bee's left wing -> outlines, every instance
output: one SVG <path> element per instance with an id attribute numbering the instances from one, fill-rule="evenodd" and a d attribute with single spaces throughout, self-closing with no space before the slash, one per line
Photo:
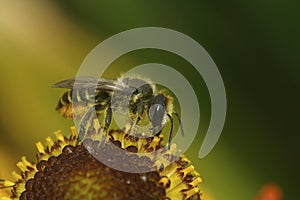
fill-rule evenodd
<path id="1" fill-rule="evenodd" d="M 92 88 L 111 91 L 118 90 L 122 90 L 126 89 L 126 86 L 122 84 L 121 85 L 118 81 L 111 79 L 107 79 L 94 77 L 88 76 L 83 76 L 81 77 L 74 78 L 63 80 L 51 85 L 51 87 L 58 88 L 62 88 L 71 89 L 75 87 L 78 88 L 86 89 L 88 88 Z"/>

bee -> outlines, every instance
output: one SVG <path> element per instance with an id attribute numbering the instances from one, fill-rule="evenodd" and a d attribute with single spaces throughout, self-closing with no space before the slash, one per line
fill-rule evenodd
<path id="1" fill-rule="evenodd" d="M 154 85 L 151 81 L 140 78 L 122 76 L 116 80 L 92 77 L 80 77 L 63 80 L 52 85 L 52 87 L 59 88 L 65 88 L 69 90 L 63 94 L 58 103 L 56 109 L 62 116 L 69 119 L 73 119 L 73 114 L 76 110 L 80 119 L 80 123 L 79 136 L 82 137 L 93 128 L 93 114 L 95 111 L 97 119 L 101 116 L 103 117 L 104 124 L 102 128 L 105 133 L 107 131 L 111 123 L 114 112 L 127 113 L 131 121 L 131 126 L 130 131 L 133 131 L 136 135 L 137 127 L 147 120 L 151 125 L 150 131 L 152 136 L 158 136 L 167 122 L 169 121 L 171 124 L 169 136 L 169 145 L 172 139 L 174 128 L 173 116 L 177 117 L 180 127 L 182 136 L 184 134 L 180 117 L 174 109 L 173 104 L 173 98 L 167 94 L 165 90 L 161 90 L 157 91 L 155 83 Z"/>

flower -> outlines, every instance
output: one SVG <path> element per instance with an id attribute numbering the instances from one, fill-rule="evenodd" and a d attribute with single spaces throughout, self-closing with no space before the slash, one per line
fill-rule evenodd
<path id="1" fill-rule="evenodd" d="M 21 171 L 20 174 L 13 172 L 16 181 L 3 180 L 0 184 L 6 193 L 0 197 L 1 200 L 14 199 L 121 199 L 170 199 L 174 200 L 189 199 L 189 200 L 200 199 L 200 192 L 199 185 L 201 181 L 200 175 L 195 170 L 188 159 L 184 156 L 176 156 L 174 152 L 176 151 L 176 145 L 172 145 L 170 149 L 166 149 L 163 153 L 162 157 L 168 157 L 175 161 L 168 165 L 163 162 L 155 161 L 153 157 L 143 154 L 139 157 L 135 153 L 151 152 L 162 147 L 162 137 L 144 138 L 135 138 L 126 134 L 126 131 L 116 130 L 111 130 L 102 148 L 91 148 L 99 145 L 99 140 L 93 137 L 86 138 L 81 142 L 78 138 L 78 134 L 75 127 L 71 127 L 71 135 L 65 138 L 60 131 L 55 132 L 56 138 L 55 142 L 48 136 L 45 147 L 40 141 L 36 144 L 38 151 L 36 162 L 30 162 L 24 157 L 16 164 Z M 126 162 L 119 162 L 118 151 L 116 151 L 116 146 L 120 149 L 125 150 L 123 159 L 130 161 L 135 161 L 135 167 L 139 167 L 144 169 L 149 168 L 147 172 L 133 173 L 116 170 L 113 166 L 129 164 Z M 97 156 L 103 158 L 110 155 L 115 155 L 106 159 L 112 163 L 110 167 L 98 161 Z"/>

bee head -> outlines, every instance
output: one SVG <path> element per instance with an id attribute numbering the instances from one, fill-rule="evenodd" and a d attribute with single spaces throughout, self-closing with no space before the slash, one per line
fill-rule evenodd
<path id="1" fill-rule="evenodd" d="M 162 94 L 155 95 L 151 103 L 148 114 L 150 120 L 153 126 L 153 127 L 157 127 L 159 128 L 165 123 L 166 109 L 167 98 Z"/>

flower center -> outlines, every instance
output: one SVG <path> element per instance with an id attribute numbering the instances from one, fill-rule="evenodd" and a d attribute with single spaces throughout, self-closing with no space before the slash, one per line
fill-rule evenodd
<path id="1" fill-rule="evenodd" d="M 43 160 L 38 163 L 37 166 L 38 171 L 33 178 L 28 180 L 25 186 L 25 190 L 22 194 L 20 199 L 88 199 L 105 199 L 109 200 L 124 199 L 164 199 L 166 193 L 164 187 L 159 182 L 160 177 L 158 172 L 140 173 L 128 173 L 115 170 L 106 166 L 94 158 L 86 149 L 83 145 L 73 146 L 69 145 L 64 148 L 62 154 L 56 157 L 54 156 L 50 157 L 47 161 Z"/>

